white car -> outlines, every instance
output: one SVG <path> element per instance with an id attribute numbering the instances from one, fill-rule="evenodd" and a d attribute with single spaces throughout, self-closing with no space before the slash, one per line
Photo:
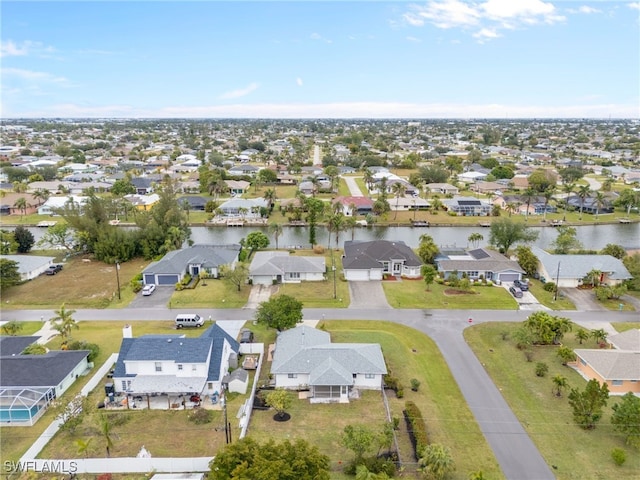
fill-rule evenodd
<path id="1" fill-rule="evenodd" d="M 144 296 L 148 296 L 152 294 L 155 290 L 156 289 L 156 285 L 154 284 L 147 284 L 149 285 L 145 285 L 142 290 L 142 295 Z"/>

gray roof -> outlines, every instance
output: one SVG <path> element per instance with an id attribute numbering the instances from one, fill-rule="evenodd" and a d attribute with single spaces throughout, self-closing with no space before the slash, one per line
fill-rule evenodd
<path id="1" fill-rule="evenodd" d="M 0 336 L 0 354 L 2 357 L 18 355 L 28 346 L 37 341 L 41 337 L 35 336 Z"/>
<path id="2" fill-rule="evenodd" d="M 158 336 L 147 337 L 143 336 L 136 339 L 130 347 L 123 361 L 161 361 L 172 360 L 178 363 L 206 363 L 211 351 L 212 343 L 211 339 L 205 338 L 185 338 L 169 335 L 164 338 L 158 338 Z"/>
<path id="3" fill-rule="evenodd" d="M 304 325 L 281 332 L 277 339 L 271 370 L 273 374 L 303 373 L 310 375 L 310 385 L 329 385 L 346 384 L 351 385 L 353 381 L 353 374 L 386 374 L 387 370 L 379 343 L 377 344 L 331 343 L 329 334 L 325 332 Z"/>
<path id="4" fill-rule="evenodd" d="M 75 350 L 73 351 L 51 351 L 43 355 L 27 355 L 5 356 L 0 357 L 0 387 L 54 387 L 60 384 L 90 352 L 86 350 Z"/>
<path id="5" fill-rule="evenodd" d="M 608 350 L 606 349 L 575 349 L 576 355 L 588 363 L 590 367 L 598 373 L 603 379 L 610 380 L 640 380 L 640 351 L 634 351 Z"/>
<path id="6" fill-rule="evenodd" d="M 547 272 L 558 272 L 558 263 L 560 263 L 559 278 L 582 279 L 592 270 L 597 270 L 608 274 L 611 279 L 620 280 L 630 279 L 631 275 L 624 265 L 621 260 L 609 255 L 591 254 L 569 255 L 559 255 L 551 254 L 535 246 L 531 247 L 532 252 L 542 264 Z"/>
<path id="7" fill-rule="evenodd" d="M 373 241 L 344 241 L 344 248 L 343 267 L 346 269 L 359 269 L 382 268 L 381 261 L 404 260 L 405 266 L 419 266 L 423 264 L 418 256 L 402 241 L 375 240 Z"/>
<path id="8" fill-rule="evenodd" d="M 322 273 L 326 272 L 325 257 L 298 256 L 291 255 L 287 252 L 279 251 L 259 251 L 254 254 L 249 271 L 249 275 L 282 275 L 293 272 L 306 273 Z"/>
<path id="9" fill-rule="evenodd" d="M 516 261 L 510 260 L 503 255 L 495 251 L 487 249 L 479 248 L 462 253 L 458 252 L 452 252 L 451 256 L 439 257 L 436 260 L 439 271 L 449 272 L 456 271 L 488 271 L 496 273 L 499 272 L 512 272 L 525 273 Z"/>
<path id="10" fill-rule="evenodd" d="M 177 274 L 184 273 L 189 264 L 198 264 L 205 268 L 213 268 L 233 263 L 236 259 L 240 250 L 240 245 L 208 245 L 200 244 L 167 253 L 161 260 L 152 263 L 144 269 L 143 274 L 147 273 L 158 274 Z"/>
<path id="11" fill-rule="evenodd" d="M 0 255 L 0 258 L 18 262 L 18 270 L 21 275 L 27 274 L 45 265 L 50 264 L 55 260 L 55 257 L 26 255 Z"/>
<path id="12" fill-rule="evenodd" d="M 248 380 L 248 372 L 241 368 L 239 368 L 224 376 L 222 380 L 223 383 L 227 384 L 232 381 L 237 380 L 246 383 Z"/>
<path id="13" fill-rule="evenodd" d="M 640 352 L 640 328 L 636 329 L 631 329 L 611 336 L 607 338 L 607 341 L 613 345 L 616 348 L 620 350 L 626 350 Z"/>

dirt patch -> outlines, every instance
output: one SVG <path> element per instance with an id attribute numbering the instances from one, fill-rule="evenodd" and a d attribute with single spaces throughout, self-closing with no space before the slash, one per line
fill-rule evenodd
<path id="1" fill-rule="evenodd" d="M 453 296 L 456 295 L 475 295 L 475 292 L 466 291 L 455 289 L 445 289 L 444 292 L 445 295 Z"/>

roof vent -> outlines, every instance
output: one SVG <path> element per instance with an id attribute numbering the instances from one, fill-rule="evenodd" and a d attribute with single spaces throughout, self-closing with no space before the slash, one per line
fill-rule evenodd
<path id="1" fill-rule="evenodd" d="M 166 342 L 171 343 L 172 341 L 172 339 L 170 338 L 166 340 L 168 341 Z"/>

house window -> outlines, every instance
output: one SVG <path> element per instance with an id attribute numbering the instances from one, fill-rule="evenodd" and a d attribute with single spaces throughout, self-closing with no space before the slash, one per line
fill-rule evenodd
<path id="1" fill-rule="evenodd" d="M 207 386 L 208 388 L 208 390 L 212 390 L 213 388 L 213 384 L 212 382 L 208 382 Z"/>
<path id="2" fill-rule="evenodd" d="M 182 364 L 178 364 L 177 367 L 178 370 L 181 371 L 183 370 L 183 366 Z"/>
<path id="3" fill-rule="evenodd" d="M 365 379 L 375 379 L 375 374 L 365 374 Z"/>
<path id="4" fill-rule="evenodd" d="M 289 274 L 289 278 L 294 279 L 300 279 L 300 272 L 290 272 Z"/>
<path id="5" fill-rule="evenodd" d="M 127 390 L 127 382 L 124 380 L 122 380 L 122 390 L 125 391 Z"/>
<path id="6" fill-rule="evenodd" d="M 293 379 L 297 378 L 297 374 L 291 373 L 289 375 L 288 373 L 288 377 L 289 379 Z"/>
<path id="7" fill-rule="evenodd" d="M 383 272 L 388 273 L 390 272 L 389 267 L 389 262 L 387 261 L 383 261 L 382 263 L 381 261 L 383 268 Z"/>
<path id="8" fill-rule="evenodd" d="M 624 380 L 612 380 L 612 385 L 615 386 L 622 386 L 624 382 L 622 381 Z"/>
<path id="9" fill-rule="evenodd" d="M 161 362 L 155 362 L 155 371 L 158 372 L 162 372 L 162 366 Z"/>

